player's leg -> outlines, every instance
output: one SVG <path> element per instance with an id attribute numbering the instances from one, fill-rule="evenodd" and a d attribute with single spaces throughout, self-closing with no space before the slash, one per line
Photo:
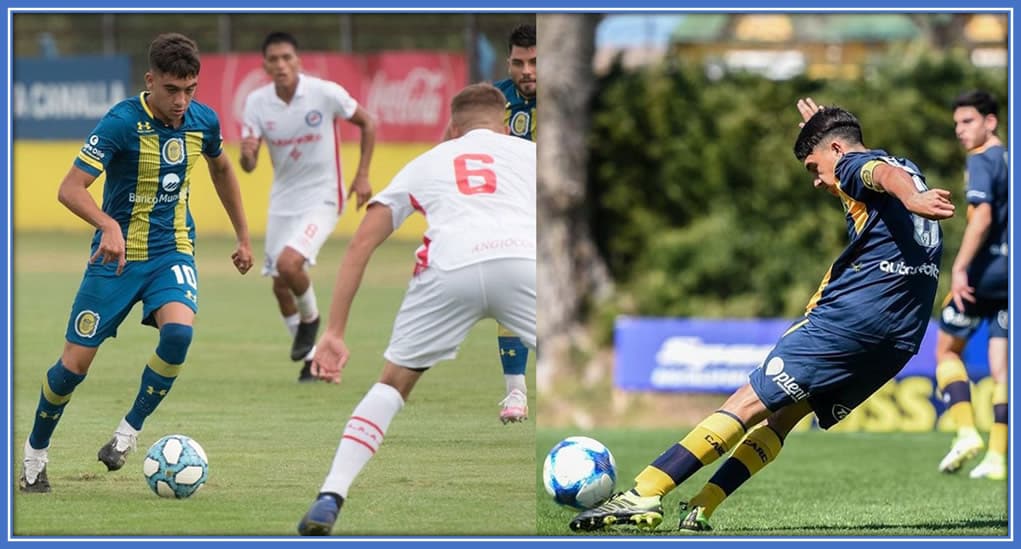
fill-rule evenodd
<path id="1" fill-rule="evenodd" d="M 302 535 L 329 535 L 332 529 L 352 483 L 382 444 L 386 432 L 392 420 L 401 409 L 414 386 L 425 370 L 405 368 L 387 361 L 379 381 L 372 387 L 355 408 L 347 423 L 330 469 L 315 501 L 299 523 L 298 532 Z"/>
<path id="2" fill-rule="evenodd" d="M 128 454 L 136 448 L 138 436 L 146 420 L 167 396 L 183 367 L 192 339 L 195 312 L 187 305 L 177 302 L 169 302 L 155 311 L 154 318 L 159 330 L 159 339 L 155 350 L 143 369 L 137 394 L 131 408 L 114 431 L 112 438 L 99 450 L 97 457 L 111 472 L 122 468 Z"/>
<path id="3" fill-rule="evenodd" d="M 48 370 L 44 379 L 31 433 L 25 443 L 23 469 L 19 482 L 23 492 L 46 492 L 50 489 L 46 473 L 49 443 L 58 422 L 65 414 L 65 409 L 76 387 L 83 382 L 101 344 L 106 338 L 116 335 L 117 329 L 135 302 L 135 296 L 142 279 L 135 264 L 128 263 L 120 277 L 115 274 L 115 266 L 96 264 L 88 266 L 72 306 L 65 334 L 66 342 L 60 359 Z"/>
<path id="4" fill-rule="evenodd" d="M 289 226 L 286 232 L 286 242 L 276 259 L 275 267 L 279 277 L 294 296 L 299 316 L 299 322 L 290 353 L 291 359 L 296 361 L 310 359 L 320 323 L 315 292 L 306 266 L 316 264 L 317 254 L 336 225 L 339 217 L 337 210 L 330 208 L 319 208 L 298 216 Z"/>
<path id="5" fill-rule="evenodd" d="M 717 470 L 701 491 L 688 502 L 681 504 L 682 514 L 678 529 L 693 531 L 704 531 L 711 530 L 708 520 L 719 505 L 739 487 L 776 458 L 782 448 L 784 440 L 802 418 L 812 412 L 811 406 L 803 400 L 770 415 L 765 425 L 760 425 L 752 429 L 730 456 Z"/>
<path id="6" fill-rule="evenodd" d="M 978 455 L 984 445 L 981 437 L 976 429 L 968 374 L 962 358 L 963 349 L 978 325 L 980 318 L 972 316 L 968 310 L 959 311 L 949 295 L 942 311 L 936 346 L 937 369 L 936 367 L 937 391 L 947 406 L 946 410 L 956 426 L 957 432 L 949 451 L 937 466 L 942 473 L 956 473 L 969 460 Z"/>
<path id="7" fill-rule="evenodd" d="M 649 528 L 657 527 L 663 518 L 661 498 L 686 480 L 703 467 L 712 463 L 735 447 L 746 433 L 746 425 L 759 423 L 769 415 L 769 411 L 750 384 L 746 384 L 729 397 L 719 410 L 704 419 L 682 439 L 668 448 L 636 477 L 634 488 L 620 493 L 601 505 L 578 514 L 569 524 L 572 530 L 595 530 L 614 525 L 632 525 Z"/>
<path id="8" fill-rule="evenodd" d="M 66 341 L 61 358 L 47 371 L 44 377 L 31 432 L 24 446 L 23 468 L 19 480 L 20 491 L 38 493 L 49 492 L 51 488 L 47 476 L 48 450 L 51 437 L 71 398 L 73 391 L 85 378 L 88 370 L 98 350 L 98 347 L 87 347 Z"/>
<path id="9" fill-rule="evenodd" d="M 483 317 L 483 302 L 477 269 L 473 266 L 448 272 L 428 269 L 418 274 L 412 281 L 395 320 L 390 342 L 384 354 L 386 362 L 379 381 L 374 385 L 355 409 L 346 425 L 331 468 L 316 500 L 298 524 L 298 532 L 302 535 L 329 535 L 351 484 L 377 450 L 392 419 L 402 408 L 405 400 L 424 371 L 441 360 L 452 359 L 472 326 Z"/>
<path id="10" fill-rule="evenodd" d="M 136 448 L 138 436 L 146 420 L 167 396 L 182 369 L 192 340 L 194 319 L 198 309 L 198 278 L 193 256 L 181 253 L 174 253 L 140 264 L 148 273 L 146 285 L 140 290 L 143 304 L 142 323 L 158 329 L 159 337 L 154 353 L 150 356 L 142 370 L 138 391 L 130 409 L 115 429 L 111 439 L 97 452 L 97 458 L 111 471 L 122 468 L 128 454 Z"/>
<path id="11" fill-rule="evenodd" d="M 528 357 L 528 349 L 519 337 L 502 325 L 498 325 L 498 334 L 497 341 L 505 382 L 506 395 L 501 404 L 500 420 L 504 423 L 519 422 L 528 418 L 526 373 Z"/>
<path id="12" fill-rule="evenodd" d="M 993 424 L 990 431 L 988 451 L 982 461 L 970 473 L 970 478 L 987 478 L 997 480 L 1006 480 L 1006 458 L 1008 435 L 1008 399 L 1009 395 L 1008 384 L 1009 360 L 1008 329 L 1008 319 L 1007 310 L 1005 306 L 989 324 L 990 336 L 988 346 L 990 373 L 994 381 L 993 398 Z"/>
<path id="13" fill-rule="evenodd" d="M 528 348 L 535 346 L 535 313 L 536 307 L 535 262 L 527 259 L 503 259 L 486 262 L 480 267 L 485 281 L 486 301 L 490 306 L 488 313 L 497 320 L 501 358 L 503 364 L 507 394 L 501 404 L 500 419 L 504 424 L 523 421 L 528 417 L 527 387 L 525 379 Z"/>

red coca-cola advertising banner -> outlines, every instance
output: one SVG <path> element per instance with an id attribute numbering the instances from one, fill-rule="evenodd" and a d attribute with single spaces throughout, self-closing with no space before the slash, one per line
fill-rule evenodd
<path id="1" fill-rule="evenodd" d="M 378 121 L 377 142 L 436 142 L 441 138 L 449 118 L 449 100 L 468 83 L 465 55 L 433 52 L 387 52 L 377 54 L 353 55 L 334 53 L 301 53 L 303 73 L 338 82 Z M 197 98 L 218 112 L 225 141 L 239 141 L 243 107 L 247 95 L 256 88 L 271 82 L 262 65 L 262 56 L 258 54 L 204 54 Z M 340 126 L 342 140 L 358 140 L 358 127 L 343 122 Z"/>

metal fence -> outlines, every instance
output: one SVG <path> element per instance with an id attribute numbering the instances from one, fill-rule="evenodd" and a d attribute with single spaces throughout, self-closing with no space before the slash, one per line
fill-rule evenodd
<path id="1" fill-rule="evenodd" d="M 422 49 L 466 52 L 472 80 L 502 78 L 505 72 L 506 43 L 509 32 L 517 24 L 536 21 L 533 13 L 485 14 L 433 13 L 401 14 L 297 13 L 227 13 L 219 14 L 168 12 L 142 13 L 17 13 L 13 15 L 13 52 L 16 57 L 93 54 L 128 54 L 131 58 L 134 73 L 145 71 L 147 46 L 155 35 L 165 32 L 182 32 L 196 40 L 201 50 L 207 52 L 229 52 L 258 51 L 266 34 L 273 31 L 286 31 L 296 35 L 301 51 L 336 51 L 348 53 L 367 53 L 390 50 Z"/>

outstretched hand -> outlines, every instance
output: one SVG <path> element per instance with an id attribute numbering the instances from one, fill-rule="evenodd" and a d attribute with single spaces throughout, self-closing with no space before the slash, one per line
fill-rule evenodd
<path id="1" fill-rule="evenodd" d="M 812 117 L 816 113 L 822 109 L 822 107 L 816 104 L 811 97 L 799 99 L 797 102 L 797 108 L 802 117 L 803 121 L 799 124 L 799 128 L 803 127 Z"/>
<path id="2" fill-rule="evenodd" d="M 944 189 L 931 189 L 913 195 L 908 198 L 905 203 L 905 207 L 913 213 L 922 217 L 933 220 L 940 220 L 947 219 L 953 216 L 955 211 L 955 206 L 950 200 L 951 193 Z"/>
<path id="3" fill-rule="evenodd" d="M 342 371 L 346 364 L 350 355 L 348 348 L 342 337 L 336 335 L 327 330 L 321 337 L 316 346 L 316 351 L 312 360 L 311 373 L 320 379 L 336 384 L 340 384 Z"/>

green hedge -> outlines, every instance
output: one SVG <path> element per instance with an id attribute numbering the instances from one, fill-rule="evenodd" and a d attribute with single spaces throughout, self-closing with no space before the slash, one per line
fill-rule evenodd
<path id="1" fill-rule="evenodd" d="M 711 81 L 701 67 L 672 62 L 631 73 L 616 65 L 602 79 L 594 102 L 589 173 L 593 233 L 619 286 L 620 298 L 601 314 L 605 322 L 618 312 L 648 315 L 724 317 L 799 316 L 832 261 L 847 243 L 842 207 L 831 195 L 813 188 L 811 178 L 791 153 L 800 118 L 794 106 L 797 97 L 810 96 L 825 105 L 838 105 L 855 113 L 862 122 L 866 145 L 912 159 L 921 167 L 930 186 L 952 190 L 959 214 L 945 224 L 944 273 L 957 251 L 965 222 L 963 182 L 964 155 L 954 134 L 950 103 L 962 90 L 986 88 L 1001 98 L 1000 136 L 1007 136 L 1006 71 L 975 69 L 961 52 L 911 54 L 907 48 L 870 67 L 859 80 L 771 80 L 747 74 L 733 74 Z"/>

